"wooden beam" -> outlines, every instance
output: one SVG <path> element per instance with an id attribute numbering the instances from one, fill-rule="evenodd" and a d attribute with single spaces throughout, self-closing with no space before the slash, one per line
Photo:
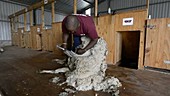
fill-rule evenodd
<path id="1" fill-rule="evenodd" d="M 52 23 L 56 22 L 55 21 L 55 2 L 52 2 L 52 6 L 51 4 L 52 8 Z"/>
<path id="2" fill-rule="evenodd" d="M 16 19 L 15 21 L 16 17 L 14 17 L 13 20 L 13 30 L 15 33 L 16 25 Z"/>
<path id="3" fill-rule="evenodd" d="M 45 20 L 44 15 L 44 6 L 41 6 L 41 12 L 42 10 L 41 14 L 42 24 L 42 28 L 43 30 L 45 26 L 45 22 L 44 18 Z"/>
<path id="4" fill-rule="evenodd" d="M 11 33 L 13 33 L 13 18 L 10 18 L 10 21 Z"/>
<path id="5" fill-rule="evenodd" d="M 147 4 L 146 5 L 147 13 L 147 17 L 148 19 L 149 11 L 149 7 L 150 1 L 148 0 L 146 0 Z"/>
<path id="6" fill-rule="evenodd" d="M 97 17 L 98 13 L 98 0 L 95 0 L 95 17 Z"/>
<path id="7" fill-rule="evenodd" d="M 27 27 L 27 17 L 25 12 L 24 14 L 24 31 L 26 31 Z"/>
<path id="8" fill-rule="evenodd" d="M 11 32 L 14 32 L 14 18 L 11 18 Z"/>
<path id="9" fill-rule="evenodd" d="M 44 5 L 44 0 L 42 0 L 42 1 L 32 5 L 28 7 L 17 12 L 7 17 L 12 18 L 14 18 L 12 17 L 18 16 L 25 13 L 34 9 L 40 8 L 40 7 L 45 5 L 50 4 L 56 0 L 47 0 L 49 1 L 45 4 Z"/>
<path id="10" fill-rule="evenodd" d="M 33 26 L 33 10 L 31 10 L 30 13 L 30 26 Z"/>
<path id="11" fill-rule="evenodd" d="M 74 0 L 74 14 L 77 14 L 77 0 Z"/>

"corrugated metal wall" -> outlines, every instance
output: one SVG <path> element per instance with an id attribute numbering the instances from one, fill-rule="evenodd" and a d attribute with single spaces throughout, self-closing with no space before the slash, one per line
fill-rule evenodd
<path id="1" fill-rule="evenodd" d="M 9 21 L 8 16 L 20 10 L 25 8 L 25 6 L 22 6 L 18 4 L 18 5 L 10 3 L 11 2 L 0 1 L 0 40 L 11 40 L 11 30 Z M 52 25 L 51 24 L 51 12 L 46 12 L 45 10 L 45 24 L 48 26 Z M 41 24 L 41 10 L 38 9 L 36 12 L 36 16 L 37 24 Z M 19 28 L 25 27 L 24 26 L 24 15 L 20 15 L 19 18 Z M 59 13 L 60 14 L 56 14 L 56 20 L 54 21 L 58 22 L 63 20 L 63 18 L 67 15 L 63 14 Z M 29 23 L 30 25 L 30 20 L 29 13 L 27 13 L 27 29 L 28 31 L 30 30 Z M 17 29 L 16 30 L 17 32 Z"/>
<path id="2" fill-rule="evenodd" d="M 8 15 L 10 15 L 10 14 L 20 10 L 25 7 L 21 6 L 15 5 L 14 4 L 8 3 L 1 1 L 0 2 L 0 40 L 11 40 L 11 33 L 9 19 L 8 20 Z"/>
<path id="3" fill-rule="evenodd" d="M 152 18 L 166 18 L 170 17 L 170 0 L 150 0 L 149 15 L 151 15 Z M 113 11 L 117 11 L 115 12 L 121 11 L 134 10 L 141 9 L 146 7 L 146 0 L 111 0 L 110 6 L 112 10 Z M 98 10 L 99 14 L 107 14 L 108 2 L 110 0 L 106 0 L 106 1 L 102 3 L 97 7 L 99 7 Z M 94 7 L 92 10 L 92 14 L 94 14 Z"/>

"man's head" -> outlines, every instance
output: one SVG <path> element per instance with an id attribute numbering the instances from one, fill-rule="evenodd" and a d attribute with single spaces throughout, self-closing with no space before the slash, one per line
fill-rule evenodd
<path id="1" fill-rule="evenodd" d="M 72 33 L 74 33 L 77 29 L 79 26 L 79 22 L 76 16 L 74 15 L 69 15 L 66 20 L 65 27 L 66 25 L 67 30 L 68 30 Z"/>

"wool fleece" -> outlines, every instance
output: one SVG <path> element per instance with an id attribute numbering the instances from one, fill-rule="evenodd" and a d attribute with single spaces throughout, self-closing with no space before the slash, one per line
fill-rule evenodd
<path id="1" fill-rule="evenodd" d="M 121 86 L 121 84 L 117 78 L 111 77 L 105 77 L 105 72 L 107 68 L 106 60 L 107 50 L 107 45 L 104 39 L 103 38 L 99 38 L 97 44 L 92 48 L 88 50 L 85 54 L 81 55 L 74 55 L 68 59 L 67 65 L 69 66 L 70 71 L 65 74 L 67 78 L 66 82 L 67 82 L 68 85 L 72 86 L 77 89 L 75 90 L 84 91 L 91 90 L 108 92 L 117 90 L 117 88 Z M 81 38 L 82 42 L 82 46 L 80 47 L 85 47 L 89 42 L 90 41 L 89 38 L 85 37 L 83 37 Z"/>

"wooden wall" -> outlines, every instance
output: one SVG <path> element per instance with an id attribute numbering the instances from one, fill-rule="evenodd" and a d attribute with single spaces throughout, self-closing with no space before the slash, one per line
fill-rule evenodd
<path id="1" fill-rule="evenodd" d="M 115 38 L 114 36 L 115 48 L 114 46 L 115 51 L 114 56 L 115 56 L 114 60 L 114 64 L 115 64 L 121 60 L 121 41 L 122 43 L 121 38 L 122 38 L 120 32 L 136 31 L 140 31 L 140 42 L 139 51 L 138 64 L 138 68 L 143 68 L 144 64 L 143 66 L 144 49 L 144 45 L 145 33 L 145 22 L 147 18 L 147 11 L 145 10 L 137 10 L 139 11 L 134 11 L 119 13 L 114 16 L 114 34 Z M 133 18 L 133 25 L 124 26 L 123 23 L 123 19 L 125 19 L 126 18 Z"/>
<path id="2" fill-rule="evenodd" d="M 24 36 L 24 32 L 25 34 L 24 29 L 25 28 L 18 28 L 18 37 L 19 41 L 18 39 L 19 43 L 18 45 L 21 47 L 25 47 L 25 43 L 24 40 L 25 42 Z"/>
<path id="3" fill-rule="evenodd" d="M 53 51 L 53 38 L 54 40 L 53 35 L 54 35 L 52 31 L 52 29 L 45 29 L 47 30 L 43 30 L 42 35 L 42 49 L 48 51 Z"/>
<path id="4" fill-rule="evenodd" d="M 18 37 L 18 32 L 12 32 L 11 35 L 12 41 L 12 45 L 17 46 L 19 46 L 19 37 L 18 39 L 19 35 Z"/>
<path id="5" fill-rule="evenodd" d="M 148 20 L 148 26 L 152 26 L 149 28 L 147 28 L 146 40 L 145 55 L 145 60 L 144 65 L 147 66 L 158 68 L 166 69 L 170 69 L 170 18 L 164 18 L 160 19 L 154 19 Z M 166 63 L 168 60 L 169 64 Z"/>
<path id="6" fill-rule="evenodd" d="M 62 44 L 62 23 L 61 22 L 57 22 L 52 24 L 52 29 L 53 35 L 52 36 L 53 40 L 52 43 L 53 41 L 53 46 L 52 47 L 54 52 L 58 55 L 63 55 L 63 53 L 60 49 L 56 48 L 56 45 L 61 44 Z"/>
<path id="7" fill-rule="evenodd" d="M 25 48 L 31 48 L 31 38 L 30 35 L 31 37 L 31 32 L 30 31 L 26 31 L 24 34 L 25 44 Z"/>
<path id="8" fill-rule="evenodd" d="M 32 26 L 30 27 L 31 31 L 30 29 L 32 41 L 32 47 L 31 48 L 35 50 L 41 50 L 42 48 L 42 37 L 41 39 L 42 30 L 41 25 L 35 25 L 37 26 Z"/>
<path id="9" fill-rule="evenodd" d="M 113 64 L 114 60 L 113 61 L 114 57 L 114 41 L 113 43 L 114 39 L 114 33 L 113 35 L 114 31 L 114 25 L 113 21 L 114 17 L 111 15 L 103 15 L 105 16 L 101 16 L 97 18 L 94 19 L 98 20 L 94 23 L 96 23 L 96 29 L 98 33 L 99 36 L 104 38 L 105 41 L 106 39 L 108 50 L 108 54 L 106 60 L 108 64 Z"/>

